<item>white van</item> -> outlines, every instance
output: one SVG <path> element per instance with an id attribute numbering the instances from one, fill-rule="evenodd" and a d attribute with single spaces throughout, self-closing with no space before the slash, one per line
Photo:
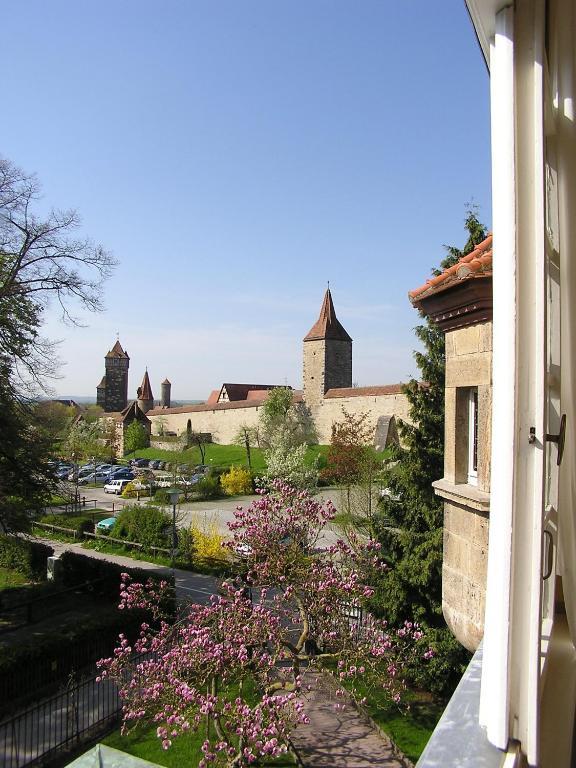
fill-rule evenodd
<path id="1" fill-rule="evenodd" d="M 104 493 L 112 493 L 120 495 L 124 489 L 131 481 L 126 479 L 115 479 L 117 480 L 112 480 L 108 483 L 104 485 Z"/>

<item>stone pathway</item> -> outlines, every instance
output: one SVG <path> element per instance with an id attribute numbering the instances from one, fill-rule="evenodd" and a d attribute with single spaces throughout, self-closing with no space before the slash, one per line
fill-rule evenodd
<path id="1" fill-rule="evenodd" d="M 382 768 L 412 768 L 412 763 L 397 751 L 393 744 L 375 725 L 370 719 L 359 712 L 349 698 L 336 697 L 337 683 L 327 675 L 311 673 L 304 676 L 304 683 L 312 685 L 312 691 L 307 696 L 306 710 L 311 724 L 296 729 L 292 736 L 292 743 L 300 758 L 302 765 L 306 768 L 371 768 L 375 766 Z M 336 709 L 336 703 L 341 704 L 344 700 L 344 707 Z"/>

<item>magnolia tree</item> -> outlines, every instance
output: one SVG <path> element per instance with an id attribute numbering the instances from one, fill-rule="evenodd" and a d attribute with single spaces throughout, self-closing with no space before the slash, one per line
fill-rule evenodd
<path id="1" fill-rule="evenodd" d="M 366 577 L 384 567 L 380 561 L 377 543 L 341 542 L 322 550 L 317 546 L 324 526 L 334 517 L 334 507 L 317 502 L 309 494 L 278 481 L 246 509 L 237 508 L 234 521 L 229 524 L 233 538 L 225 545 L 242 557 L 242 574 L 222 585 L 221 594 L 213 596 L 208 606 L 191 605 L 176 624 L 162 623 L 156 632 L 145 624 L 133 648 L 123 636 L 113 658 L 100 662 L 102 677 L 110 677 L 119 682 L 124 703 L 124 729 L 143 720 L 155 722 L 158 736 L 167 750 L 173 739 L 194 730 L 204 734 L 202 768 L 209 765 L 241 766 L 287 751 L 291 729 L 307 722 L 305 697 L 314 678 L 306 672 L 327 666 L 343 680 L 383 687 L 394 701 L 401 701 L 403 666 L 414 658 L 414 642 L 423 636 L 417 625 L 409 623 L 393 631 L 383 621 L 359 620 L 361 607 L 373 594 Z M 161 601 L 157 586 L 133 584 L 126 575 L 122 583 L 120 608 L 151 607 L 161 619 L 157 606 Z M 134 662 L 134 654 L 147 654 Z"/>

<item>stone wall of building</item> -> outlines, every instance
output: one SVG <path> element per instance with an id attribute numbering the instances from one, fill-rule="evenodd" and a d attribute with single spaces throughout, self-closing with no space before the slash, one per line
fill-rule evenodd
<path id="1" fill-rule="evenodd" d="M 448 625 L 458 640 L 471 651 L 476 649 L 483 635 L 489 528 L 491 421 L 492 401 L 492 325 L 490 321 L 446 332 L 445 448 L 444 478 L 434 483 L 437 494 L 444 499 L 443 610 Z M 475 484 L 469 483 L 469 394 L 472 387 L 478 390 L 477 465 L 477 480 Z"/>

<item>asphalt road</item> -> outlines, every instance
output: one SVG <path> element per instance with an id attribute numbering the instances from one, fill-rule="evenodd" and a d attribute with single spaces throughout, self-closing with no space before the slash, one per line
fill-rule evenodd
<path id="1" fill-rule="evenodd" d="M 230 535 L 227 523 L 234 520 L 234 510 L 239 506 L 247 507 L 258 496 L 246 496 L 229 499 L 223 499 L 187 502 L 178 505 L 176 513 L 176 523 L 178 528 L 188 528 L 193 522 L 203 530 L 209 530 L 213 525 L 221 535 Z M 112 494 L 106 494 L 102 488 L 86 488 L 79 486 L 80 497 L 85 499 L 85 508 L 88 512 L 95 507 L 110 510 L 111 514 L 116 513 L 125 505 L 137 503 L 146 504 L 147 498 L 139 500 L 128 500 Z M 342 535 L 329 526 L 325 530 L 318 544 L 326 547 L 334 542 Z M 319 499 L 331 500 L 337 508 L 341 491 L 332 489 L 321 489 L 317 495 Z M 167 506 L 167 511 L 171 512 L 171 508 Z"/>

